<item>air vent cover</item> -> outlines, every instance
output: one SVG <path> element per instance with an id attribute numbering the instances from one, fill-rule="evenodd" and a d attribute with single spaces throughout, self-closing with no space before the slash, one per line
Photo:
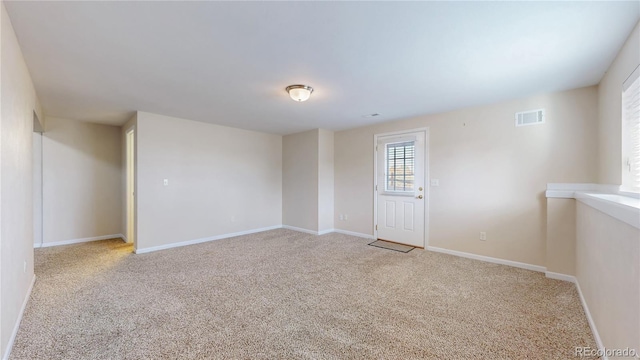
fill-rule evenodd
<path id="1" fill-rule="evenodd" d="M 515 114 L 515 123 L 516 127 L 522 126 L 533 125 L 541 124 L 545 122 L 545 109 L 537 109 L 539 110 L 534 110 L 519 112 Z"/>

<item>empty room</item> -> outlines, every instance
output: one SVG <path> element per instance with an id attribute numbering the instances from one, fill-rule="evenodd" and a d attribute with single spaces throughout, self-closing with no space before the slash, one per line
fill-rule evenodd
<path id="1" fill-rule="evenodd" d="M 2 1 L 0 8 L 0 354 L 3 360 L 45 359 L 640 359 L 640 1 L 504 2 L 482 1 L 259 1 Z"/>

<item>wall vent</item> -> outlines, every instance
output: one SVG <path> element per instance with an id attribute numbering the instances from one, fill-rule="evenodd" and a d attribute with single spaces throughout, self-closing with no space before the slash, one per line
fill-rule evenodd
<path id="1" fill-rule="evenodd" d="M 539 109 L 537 110 L 531 110 L 527 111 L 519 112 L 515 114 L 515 127 L 541 124 L 545 122 L 545 109 Z"/>

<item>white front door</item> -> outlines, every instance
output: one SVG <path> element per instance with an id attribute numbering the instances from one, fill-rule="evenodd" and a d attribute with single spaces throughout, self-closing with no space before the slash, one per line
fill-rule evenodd
<path id="1" fill-rule="evenodd" d="M 377 164 L 376 185 L 377 207 L 377 238 L 380 239 L 418 247 L 425 247 L 425 182 L 426 135 L 424 131 L 399 135 L 378 137 L 376 158 Z"/>

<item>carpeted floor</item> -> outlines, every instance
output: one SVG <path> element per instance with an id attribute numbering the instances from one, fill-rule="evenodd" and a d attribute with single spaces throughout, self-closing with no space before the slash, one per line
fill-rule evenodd
<path id="1" fill-rule="evenodd" d="M 339 234 L 315 236 L 287 230 L 275 230 L 261 233 L 141 255 L 131 254 L 131 247 L 117 240 L 112 240 L 36 250 L 36 283 L 12 351 L 11 359 L 143 359 L 272 358 L 503 359 L 572 359 L 575 346 L 596 346 L 573 284 L 545 278 L 544 274 L 415 249 L 408 254 L 367 246 L 368 240 Z"/>

